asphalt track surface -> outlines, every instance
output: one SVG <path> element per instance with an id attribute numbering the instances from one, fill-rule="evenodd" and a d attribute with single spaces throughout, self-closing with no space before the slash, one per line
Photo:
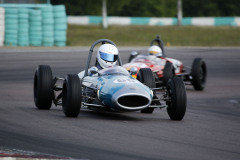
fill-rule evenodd
<path id="1" fill-rule="evenodd" d="M 140 112 L 122 113 L 97 112 L 86 110 L 82 110 L 78 118 L 68 118 L 64 116 L 61 107 L 52 106 L 51 110 L 39 110 L 34 106 L 33 97 L 33 77 L 35 69 L 39 64 L 50 64 L 54 74 L 63 77 L 67 74 L 72 73 L 77 73 L 85 68 L 88 51 L 88 47 L 84 48 L 74 48 L 0 48 L 0 148 L 17 149 L 79 159 L 102 160 L 110 159 L 117 160 L 147 160 L 232 160 L 240 160 L 240 49 L 240 48 L 167 48 L 166 52 L 169 57 L 175 58 L 183 61 L 185 65 L 191 66 L 192 60 L 196 57 L 201 57 L 206 61 L 208 68 L 207 88 L 203 91 L 196 91 L 190 86 L 186 86 L 187 90 L 187 111 L 183 121 L 171 121 L 169 118 L 165 109 L 157 109 L 151 114 L 141 114 Z M 119 48 L 124 63 L 126 63 L 129 55 L 133 48 Z M 145 52 L 146 47 L 136 49 L 141 52 Z"/>

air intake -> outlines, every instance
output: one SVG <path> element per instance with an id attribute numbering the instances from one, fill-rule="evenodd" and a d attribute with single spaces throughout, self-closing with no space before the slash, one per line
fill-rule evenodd
<path id="1" fill-rule="evenodd" d="M 121 106 L 128 107 L 138 107 L 145 106 L 149 104 L 149 99 L 143 96 L 129 95 L 127 96 L 123 96 L 119 98 L 118 97 L 118 102 Z"/>

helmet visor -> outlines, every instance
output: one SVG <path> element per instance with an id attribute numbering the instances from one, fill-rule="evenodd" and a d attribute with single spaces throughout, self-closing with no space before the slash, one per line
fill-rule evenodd
<path id="1" fill-rule="evenodd" d="M 102 52 L 100 50 L 99 54 L 100 52 L 100 58 L 106 61 L 111 62 L 115 62 L 117 60 L 118 56 L 118 55 L 111 54 Z"/>
<path id="2" fill-rule="evenodd" d="M 149 54 L 150 54 L 154 55 L 160 52 L 152 50 L 151 50 L 150 49 Z"/>

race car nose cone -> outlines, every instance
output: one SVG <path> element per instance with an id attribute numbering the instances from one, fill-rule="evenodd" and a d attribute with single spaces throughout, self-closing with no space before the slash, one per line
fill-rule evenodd
<path id="1" fill-rule="evenodd" d="M 144 108 L 149 105 L 150 99 L 142 95 L 124 95 L 120 97 L 119 97 L 116 102 L 118 105 L 119 106 L 126 109 L 133 110 L 140 108 Z"/>
<path id="2" fill-rule="evenodd" d="M 112 101 L 116 108 L 121 109 L 119 110 L 134 111 L 139 110 L 145 108 L 149 106 L 152 100 L 151 95 L 147 92 L 141 88 L 136 86 L 134 87 L 125 87 L 124 89 L 120 90 L 113 95 L 112 97 Z M 124 92 L 126 93 L 123 93 Z"/>
<path id="3" fill-rule="evenodd" d="M 119 76 L 115 78 L 111 78 L 105 83 L 103 83 L 99 91 L 99 100 L 110 109 L 118 111 L 134 111 L 141 110 L 147 107 L 151 104 L 152 98 L 152 91 L 146 86 L 141 83 L 137 80 L 131 77 L 130 77 Z"/>

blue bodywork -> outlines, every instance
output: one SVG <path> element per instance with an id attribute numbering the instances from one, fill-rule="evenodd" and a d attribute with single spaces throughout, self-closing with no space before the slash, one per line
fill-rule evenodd
<path id="1" fill-rule="evenodd" d="M 151 104 L 153 95 L 151 89 L 146 86 L 131 76 L 128 71 L 124 68 L 119 66 L 116 67 L 108 68 L 99 71 L 98 75 L 86 76 L 83 80 L 83 84 L 86 86 L 91 87 L 96 89 L 98 94 L 97 97 L 98 99 L 102 104 L 104 106 L 111 110 L 116 111 L 132 111 L 141 110 L 146 108 Z M 140 103 L 134 102 L 134 107 L 131 101 L 135 100 L 139 102 Z M 120 102 L 119 98 L 123 98 Z"/>

